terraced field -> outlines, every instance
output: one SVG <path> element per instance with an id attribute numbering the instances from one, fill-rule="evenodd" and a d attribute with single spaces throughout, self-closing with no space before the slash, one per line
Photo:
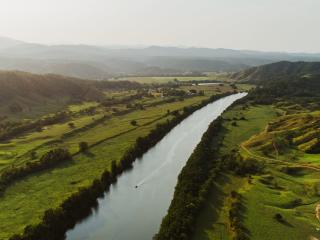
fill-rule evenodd
<path id="1" fill-rule="evenodd" d="M 315 214 L 315 210 L 320 200 L 320 166 L 320 155 L 318 150 L 320 112 L 308 112 L 278 117 L 281 111 L 271 106 L 248 106 L 239 105 L 224 114 L 225 123 L 224 142 L 221 152 L 225 154 L 233 150 L 238 151 L 244 159 L 255 159 L 265 166 L 262 173 L 253 175 L 249 178 L 238 176 L 233 173 L 226 173 L 221 175 L 221 181 L 217 181 L 206 204 L 205 208 L 199 217 L 195 235 L 193 239 L 234 239 L 234 230 L 229 223 L 229 213 L 232 201 L 231 194 L 232 190 L 242 195 L 243 212 L 240 219 L 243 224 L 247 239 L 257 239 L 261 240 L 278 239 L 302 239 L 319 238 L 319 223 Z"/>

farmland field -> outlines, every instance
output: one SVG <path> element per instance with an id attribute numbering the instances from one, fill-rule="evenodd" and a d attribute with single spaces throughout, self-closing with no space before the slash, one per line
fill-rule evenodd
<path id="1" fill-rule="evenodd" d="M 143 97 L 130 102 L 131 106 L 121 103 L 113 105 L 111 109 L 96 102 L 86 102 L 68 106 L 69 116 L 65 121 L 45 126 L 36 131 L 28 131 L 0 144 L 0 171 L 6 171 L 13 167 L 23 166 L 29 162 L 35 162 L 44 154 L 54 148 L 66 148 L 73 156 L 73 161 L 59 164 L 57 167 L 26 176 L 21 180 L 16 181 L 7 187 L 0 197 L 0 239 L 7 239 L 14 234 L 22 233 L 25 226 L 39 223 L 43 214 L 47 209 L 57 207 L 69 196 L 82 187 L 88 186 L 107 169 L 111 168 L 111 161 L 118 162 L 127 150 L 132 147 L 138 137 L 146 136 L 157 124 L 165 122 L 173 117 L 170 113 L 177 111 L 182 111 L 184 107 L 199 104 L 213 94 L 209 89 L 201 89 L 205 91 L 203 96 L 194 95 L 165 103 L 165 100 L 173 97 L 157 97 L 157 93 L 153 93 L 156 97 Z M 133 91 L 108 92 L 106 96 L 112 96 L 113 101 L 120 101 L 137 93 Z M 88 144 L 89 150 L 85 152 L 79 152 L 79 143 L 84 141 Z M 228 91 L 232 88 L 224 87 L 218 93 Z M 144 107 L 130 109 L 133 104 Z M 187 89 L 180 89 L 186 92 Z"/>

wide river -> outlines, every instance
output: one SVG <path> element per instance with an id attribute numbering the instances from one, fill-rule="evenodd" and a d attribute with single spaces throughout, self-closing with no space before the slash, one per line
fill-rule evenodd
<path id="1" fill-rule="evenodd" d="M 203 134 L 207 129 L 209 124 L 220 115 L 229 106 L 235 101 L 245 96 L 247 93 L 238 93 L 218 100 L 210 104 L 195 112 L 170 131 L 163 139 L 140 158 L 134 162 L 133 169 L 122 174 L 118 179 L 117 183 L 111 186 L 110 190 L 105 193 L 104 197 L 98 200 L 98 208 L 88 217 L 76 225 L 74 229 L 68 231 L 66 235 L 68 240 L 151 240 L 159 229 L 162 219 L 166 214 L 173 196 L 178 176 L 192 152 L 199 142 Z"/>

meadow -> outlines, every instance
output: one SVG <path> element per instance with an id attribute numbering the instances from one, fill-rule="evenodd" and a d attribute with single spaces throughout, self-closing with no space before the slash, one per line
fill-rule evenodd
<path id="1" fill-rule="evenodd" d="M 66 121 L 43 127 L 41 131 L 29 131 L 0 144 L 1 171 L 5 171 L 11 167 L 23 165 L 31 161 L 35 161 L 45 153 L 54 148 L 67 148 L 73 156 L 73 160 L 61 164 L 54 168 L 45 170 L 28 176 L 11 184 L 0 196 L 0 239 L 7 239 L 14 234 L 21 233 L 26 225 L 39 223 L 43 214 L 47 209 L 57 207 L 69 196 L 82 187 L 88 186 L 107 169 L 111 169 L 112 160 L 118 162 L 128 149 L 132 147 L 138 137 L 145 136 L 159 124 L 172 118 L 175 111 L 181 111 L 185 107 L 199 104 L 211 95 L 211 91 L 205 91 L 204 96 L 197 95 L 181 98 L 170 103 L 163 102 L 163 100 L 171 97 L 145 97 L 130 102 L 134 104 L 142 104 L 144 108 L 130 109 L 123 103 L 115 105 L 111 108 L 100 105 L 96 102 L 87 102 L 71 105 L 67 108 L 71 115 Z M 135 93 L 128 91 L 122 92 L 105 93 L 115 98 L 124 98 Z M 79 143 L 85 141 L 89 147 L 87 152 L 79 152 Z M 31 158 L 31 152 L 36 152 L 36 159 Z M 228 91 L 232 88 L 223 88 L 220 92 Z M 121 114 L 117 114 L 122 110 L 131 110 Z M 92 112 L 86 110 L 94 108 Z"/>
<path id="2" fill-rule="evenodd" d="M 246 180 L 232 174 L 225 173 L 227 174 L 222 174 L 212 188 L 204 208 L 199 215 L 197 222 L 196 230 L 193 239 L 197 240 L 222 239 L 232 239 L 232 235 L 228 223 L 230 204 L 230 197 L 231 191 L 236 191 L 246 185 Z M 263 130 L 263 129 L 268 122 L 276 116 L 276 113 L 272 106 L 256 106 L 246 107 L 242 105 L 236 105 L 225 112 L 222 116 L 224 120 L 224 129 L 223 133 L 224 137 L 223 145 L 220 150 L 221 154 L 225 154 L 235 149 L 239 148 L 241 143 L 249 138 L 254 134 L 256 134 Z M 238 125 L 231 124 L 236 121 Z M 240 120 L 243 116 L 246 120 Z"/>
<path id="3" fill-rule="evenodd" d="M 202 76 L 161 76 L 143 77 L 131 76 L 125 77 L 121 77 L 117 78 L 117 80 L 124 81 L 132 81 L 140 83 L 151 84 L 161 84 L 170 82 L 174 82 L 176 80 L 185 82 L 190 81 L 207 81 L 211 80 L 218 81 L 227 81 L 228 79 L 229 74 L 227 73 L 222 73 L 208 72 L 210 73 L 206 73 L 206 75 Z"/>
<path id="4" fill-rule="evenodd" d="M 309 113 L 279 117 L 284 109 L 278 109 L 271 105 L 237 105 L 223 114 L 225 130 L 223 134 L 224 138 L 221 154 L 227 154 L 233 151 L 239 152 L 243 159 L 256 159 L 264 165 L 263 173 L 250 175 L 250 178 L 240 176 L 232 172 L 224 172 L 214 184 L 206 201 L 205 207 L 198 217 L 196 229 L 193 239 L 200 240 L 223 239 L 227 240 L 234 239 L 235 233 L 229 222 L 229 214 L 232 204 L 231 192 L 237 192 L 242 195 L 243 212 L 240 219 L 245 230 L 247 239 L 259 239 L 263 240 L 278 239 L 280 235 L 282 239 L 307 239 L 311 237 L 319 237 L 318 229 L 319 225 L 315 215 L 315 209 L 320 199 L 318 188 L 320 171 L 315 168 L 320 162 L 320 154 L 311 154 L 303 152 L 293 145 L 286 145 L 285 149 L 280 148 L 280 142 L 281 136 L 288 136 L 288 132 L 296 131 L 296 138 L 306 135 L 305 130 L 311 131 L 313 125 L 317 127 L 317 113 Z M 267 148 L 263 151 L 270 139 L 278 143 L 279 149 Z M 310 115 L 315 118 L 310 120 Z"/>

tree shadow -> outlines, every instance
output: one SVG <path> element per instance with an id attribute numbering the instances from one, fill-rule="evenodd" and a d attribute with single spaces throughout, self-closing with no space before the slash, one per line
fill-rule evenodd
<path id="1" fill-rule="evenodd" d="M 217 223 L 218 218 L 224 202 L 224 199 L 229 196 L 223 190 L 224 185 L 231 182 L 230 177 L 224 174 L 220 174 L 217 179 L 212 186 L 207 198 L 205 205 L 198 216 L 196 231 L 194 235 L 196 235 L 197 239 L 206 240 L 210 240 L 210 239 L 207 233 L 207 229 L 212 229 L 212 226 Z M 218 223 L 221 225 L 225 225 L 226 224 Z"/>
<path id="2" fill-rule="evenodd" d="M 88 150 L 86 151 L 84 151 L 83 154 L 88 157 L 91 158 L 95 157 L 95 154 L 91 152 Z"/>
<path id="3" fill-rule="evenodd" d="M 239 195 L 240 208 L 239 215 L 239 219 L 241 223 L 241 229 L 245 235 L 247 239 L 250 239 L 251 233 L 249 229 L 244 225 L 244 223 L 247 218 L 246 214 L 247 212 L 247 206 L 246 208 L 247 203 L 247 199 L 241 195 Z"/>

